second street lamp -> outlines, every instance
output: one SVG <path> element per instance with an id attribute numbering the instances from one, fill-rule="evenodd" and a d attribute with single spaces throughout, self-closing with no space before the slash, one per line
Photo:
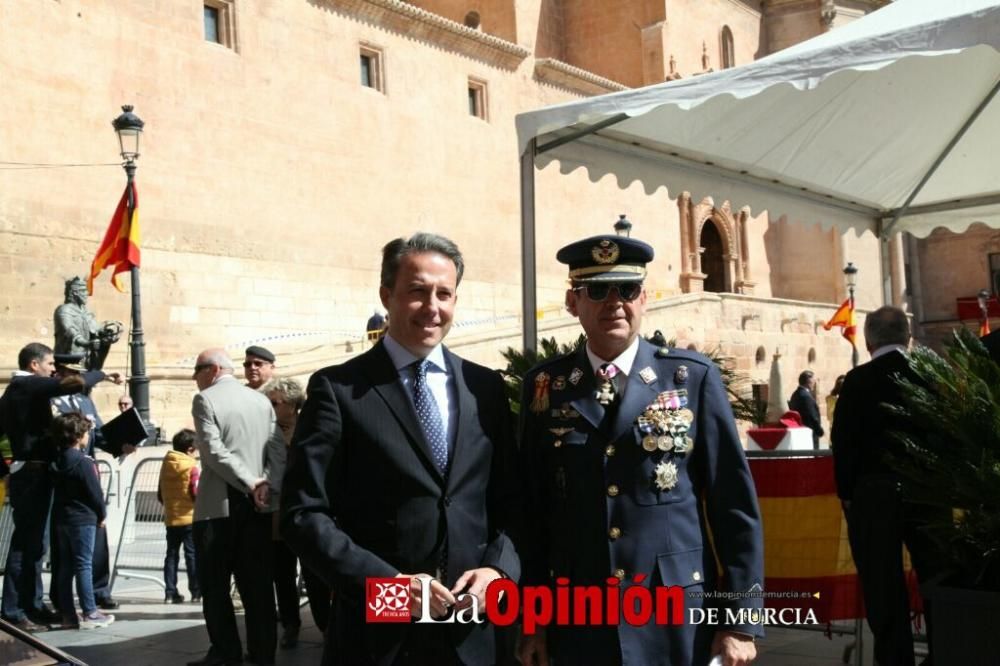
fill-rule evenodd
<path id="1" fill-rule="evenodd" d="M 131 327 L 129 340 L 131 371 L 129 379 L 129 392 L 144 423 L 149 425 L 149 382 L 145 366 L 145 346 L 142 325 L 139 267 L 133 265 L 130 270 L 131 286 Z M 132 112 L 133 106 L 125 104 L 122 108 L 123 113 L 113 120 L 112 124 L 118 137 L 121 157 L 124 161 L 123 167 L 127 177 L 128 205 L 128 221 L 134 223 L 136 204 L 134 181 L 137 160 L 139 156 L 139 144 L 144 122 Z"/>
<path id="2" fill-rule="evenodd" d="M 849 296 L 852 326 L 854 323 L 855 301 L 854 295 L 857 279 L 858 268 L 854 266 L 853 262 L 848 262 L 843 271 Z M 856 340 L 852 347 L 852 367 L 857 367 L 859 361 Z"/>

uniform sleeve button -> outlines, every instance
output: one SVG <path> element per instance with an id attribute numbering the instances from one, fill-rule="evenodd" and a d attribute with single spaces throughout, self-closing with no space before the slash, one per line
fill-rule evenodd
<path id="1" fill-rule="evenodd" d="M 615 455 L 616 450 L 614 445 L 608 445 L 606 448 L 605 453 L 607 457 L 611 457 Z"/>
<path id="2" fill-rule="evenodd" d="M 613 574 L 618 580 L 622 580 L 626 577 L 626 573 L 623 569 L 619 568 L 614 570 Z"/>
<path id="3" fill-rule="evenodd" d="M 620 528 L 616 527 L 612 527 L 609 531 L 609 539 L 614 540 L 619 539 L 622 533 Z"/>
<path id="4" fill-rule="evenodd" d="M 613 484 L 608 487 L 607 492 L 608 496 L 612 497 L 616 497 L 619 493 L 619 489 L 617 485 Z"/>

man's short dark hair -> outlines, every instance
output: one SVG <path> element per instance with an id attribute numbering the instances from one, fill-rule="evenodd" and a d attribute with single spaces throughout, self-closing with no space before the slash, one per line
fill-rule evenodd
<path id="1" fill-rule="evenodd" d="M 423 232 L 418 232 L 408 239 L 397 238 L 384 245 L 380 279 L 380 285 L 388 289 L 393 289 L 402 259 L 409 254 L 435 252 L 445 256 L 454 263 L 457 273 L 456 287 L 461 281 L 464 271 L 464 261 L 456 244 L 448 238 L 435 234 Z"/>
<path id="2" fill-rule="evenodd" d="M 195 448 L 196 436 L 195 431 L 187 428 L 178 431 L 172 438 L 172 448 L 176 451 L 186 453 Z"/>
<path id="3" fill-rule="evenodd" d="M 905 312 L 899 308 L 892 306 L 883 306 L 868 315 L 864 325 L 866 344 L 871 351 L 885 346 L 897 344 L 905 346 L 909 343 L 910 337 L 909 322 Z"/>
<path id="4" fill-rule="evenodd" d="M 809 382 L 815 375 L 814 371 L 808 370 L 804 370 L 799 376 L 798 380 L 799 386 L 807 386 Z"/>
<path id="5" fill-rule="evenodd" d="M 37 361 L 41 362 L 45 356 L 53 354 L 53 350 L 49 347 L 42 343 L 32 342 L 21 349 L 18 356 L 18 368 L 23 371 L 28 371 L 33 361 Z"/>
<path id="6" fill-rule="evenodd" d="M 76 445 L 80 438 L 91 430 L 92 422 L 79 412 L 70 412 L 54 417 L 49 430 L 51 439 L 59 450 L 67 449 Z"/>

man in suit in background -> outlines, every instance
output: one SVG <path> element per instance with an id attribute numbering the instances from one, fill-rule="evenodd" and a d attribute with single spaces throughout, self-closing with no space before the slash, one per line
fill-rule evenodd
<path id="1" fill-rule="evenodd" d="M 563 576 L 574 586 L 605 586 L 606 580 L 619 580 L 619 604 L 631 586 L 683 586 L 687 608 L 717 605 L 698 596 L 702 590 L 747 593 L 763 584 L 763 542 L 756 493 L 720 374 L 712 361 L 698 353 L 652 345 L 639 335 L 647 298 L 643 283 L 654 249 L 640 240 L 616 236 L 596 236 L 567 245 L 556 256 L 570 267 L 566 306 L 587 333 L 587 344 L 575 352 L 546 361 L 529 372 L 523 385 L 521 449 L 526 506 L 533 514 L 522 553 L 526 585 L 553 585 Z M 762 635 L 761 624 L 660 626 L 652 622 L 636 626 L 623 621 L 616 626 L 550 626 L 547 631 L 522 637 L 521 660 L 527 666 L 545 665 L 552 654 L 557 664 L 584 664 L 654 666 L 706 663 L 717 653 L 726 665 L 745 666 L 756 656 L 754 637 Z M 761 609 L 762 599 L 749 594 L 727 604 L 734 609 Z"/>
<path id="2" fill-rule="evenodd" d="M 271 565 L 271 515 L 257 511 L 267 507 L 270 493 L 279 493 L 285 465 L 285 445 L 272 408 L 266 396 L 238 382 L 233 376 L 233 363 L 223 349 L 209 349 L 198 355 L 193 376 L 200 391 L 194 398 L 192 409 L 202 469 L 195 505 L 193 529 L 205 620 L 211 646 L 207 655 L 188 666 L 223 666 L 242 663 L 243 655 L 230 593 L 230 579 L 234 576 L 244 605 L 248 653 L 245 661 L 254 664 L 274 664 L 277 639 Z"/>
<path id="3" fill-rule="evenodd" d="M 502 380 L 496 372 L 460 358 L 442 346 L 451 325 L 464 266 L 456 244 L 440 236 L 422 233 L 392 241 L 383 248 L 380 297 L 389 314 L 388 335 L 371 349 L 341 365 L 322 369 L 312 376 L 294 437 L 282 497 L 282 534 L 294 551 L 337 592 L 324 651 L 324 664 L 492 664 L 495 660 L 495 634 L 490 624 L 457 624 L 365 623 L 366 577 L 406 577 L 411 615 L 421 614 L 420 586 L 430 586 L 430 615 L 441 616 L 463 590 L 483 601 L 486 585 L 502 576 L 519 577 L 519 561 L 506 531 L 517 499 L 512 470 L 514 447 L 512 425 Z"/>
<path id="4" fill-rule="evenodd" d="M 18 356 L 18 368 L 0 401 L 0 421 L 11 443 L 13 462 L 10 468 L 9 491 L 14 527 L 4 575 L 2 613 L 4 619 L 27 631 L 45 631 L 48 623 L 58 621 L 60 616 L 44 604 L 41 576 L 42 562 L 45 550 L 45 534 L 53 493 L 49 464 L 54 460 L 56 453 L 47 433 L 53 415 L 50 400 L 57 396 L 84 392 L 106 378 L 120 384 L 123 380 L 118 373 L 106 374 L 99 370 L 89 371 L 74 377 L 54 378 L 55 364 L 52 348 L 40 343 L 31 343 L 22 348 Z"/>
<path id="5" fill-rule="evenodd" d="M 909 596 L 903 571 L 902 546 L 905 542 L 920 582 L 926 581 L 940 570 L 941 560 L 937 547 L 916 525 L 919 514 L 929 509 L 903 501 L 900 480 L 887 460 L 887 454 L 903 455 L 906 449 L 889 434 L 908 430 L 907 420 L 888 411 L 884 405 L 902 405 L 901 391 L 896 378 L 919 381 L 908 365 L 907 351 L 910 339 L 907 315 L 899 308 L 884 306 L 868 315 L 864 326 L 866 345 L 872 359 L 847 373 L 838 401 L 832 427 L 832 442 L 837 490 L 848 525 L 848 535 L 853 557 L 861 582 L 868 622 L 874 636 L 874 657 L 878 664 L 914 665 L 913 640 L 910 621 Z M 930 636 L 931 610 L 925 599 L 924 606 Z"/>
<path id="6" fill-rule="evenodd" d="M 806 370 L 799 375 L 797 387 L 788 402 L 789 409 L 798 412 L 801 417 L 803 425 L 810 428 L 813 434 L 814 449 L 819 449 L 819 438 L 824 435 L 817 403 L 815 396 L 817 382 L 814 372 Z"/>

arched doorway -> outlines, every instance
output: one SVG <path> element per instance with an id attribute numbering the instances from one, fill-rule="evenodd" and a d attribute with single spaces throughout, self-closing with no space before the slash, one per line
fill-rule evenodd
<path id="1" fill-rule="evenodd" d="M 726 291 L 725 264 L 723 257 L 724 252 L 721 235 L 713 222 L 709 219 L 702 227 L 699 243 L 702 250 L 701 259 L 702 272 L 706 275 L 703 289 L 707 292 L 721 293 Z"/>

